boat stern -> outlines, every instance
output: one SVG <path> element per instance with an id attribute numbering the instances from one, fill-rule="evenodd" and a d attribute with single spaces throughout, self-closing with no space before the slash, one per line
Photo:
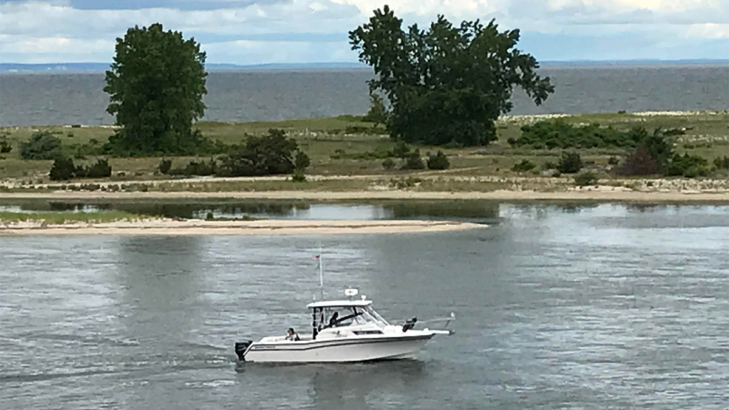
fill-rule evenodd
<path id="1" fill-rule="evenodd" d="M 246 340 L 242 342 L 236 342 L 235 345 L 235 352 L 238 357 L 239 361 L 245 361 L 245 354 L 254 341 L 251 340 Z"/>

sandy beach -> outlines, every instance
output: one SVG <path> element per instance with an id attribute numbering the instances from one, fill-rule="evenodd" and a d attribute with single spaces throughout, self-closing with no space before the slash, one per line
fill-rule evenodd
<path id="1" fill-rule="evenodd" d="M 155 199 L 228 199 L 281 200 L 315 200 L 320 201 L 335 200 L 402 200 L 406 199 L 421 200 L 490 200 L 513 201 L 586 201 L 660 203 L 667 202 L 710 202 L 729 203 L 729 192 L 723 191 L 714 192 L 693 190 L 675 191 L 636 191 L 619 187 L 602 186 L 598 188 L 592 187 L 562 191 L 550 192 L 523 190 L 519 191 L 511 190 L 440 192 L 397 190 L 339 191 L 334 192 L 320 191 L 252 191 L 222 192 L 100 192 L 68 191 L 44 192 L 0 193 L 0 200 L 7 199 L 91 200 L 106 199 L 123 199 L 132 200 Z"/>
<path id="2" fill-rule="evenodd" d="M 486 225 L 451 221 L 379 221 L 371 220 L 363 221 L 341 220 L 282 220 L 236 221 L 177 220 L 169 219 L 151 219 L 136 221 L 120 221 L 108 223 L 70 223 L 54 225 L 47 225 L 40 222 L 21 222 L 10 224 L 0 224 L 0 236 L 57 235 L 319 235 L 342 234 L 393 234 L 439 232 L 486 228 Z"/>

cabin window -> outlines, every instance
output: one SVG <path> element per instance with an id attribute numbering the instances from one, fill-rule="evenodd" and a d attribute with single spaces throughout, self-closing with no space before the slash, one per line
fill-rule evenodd
<path id="1" fill-rule="evenodd" d="M 352 332 L 356 335 L 379 335 L 383 334 L 383 332 L 379 330 L 361 330 Z"/>

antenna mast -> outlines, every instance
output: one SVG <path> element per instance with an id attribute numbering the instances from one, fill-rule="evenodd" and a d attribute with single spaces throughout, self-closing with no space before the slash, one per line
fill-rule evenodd
<path id="1" fill-rule="evenodd" d="M 324 299 L 323 278 L 323 264 L 322 251 L 321 244 L 320 242 L 319 263 L 320 283 L 320 300 Z"/>

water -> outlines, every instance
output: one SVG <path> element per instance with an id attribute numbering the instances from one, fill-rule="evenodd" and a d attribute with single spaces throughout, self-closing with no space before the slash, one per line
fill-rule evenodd
<path id="1" fill-rule="evenodd" d="M 727 329 L 729 325 L 729 255 L 729 206 L 627 207 L 623 205 L 573 206 L 496 204 L 496 213 L 470 214 L 472 220 L 492 223 L 490 228 L 456 233 L 313 237 L 46 237 L 0 238 L 3 255 L 0 282 L 0 408 L 142 408 L 179 409 L 260 408 L 343 409 L 377 408 L 554 409 L 561 408 L 726 409 L 729 369 Z M 358 286 L 387 318 L 401 320 L 416 315 L 422 319 L 457 312 L 456 336 L 433 339 L 414 361 L 349 365 L 305 365 L 295 366 L 235 365 L 233 342 L 252 336 L 281 333 L 290 326 L 306 330 L 309 320 L 302 308 L 317 291 L 317 273 L 311 258 L 320 239 L 324 247 L 328 290 Z"/>
<path id="2" fill-rule="evenodd" d="M 544 105 L 537 107 L 520 91 L 515 93 L 513 114 L 566 113 L 674 110 L 725 110 L 729 104 L 729 67 L 725 66 L 673 66 L 623 67 L 544 68 L 543 74 L 552 77 L 557 90 Z M 208 78 L 208 87 L 206 120 L 233 122 L 333 116 L 343 114 L 363 114 L 369 107 L 367 81 L 372 75 L 369 70 L 314 70 L 310 71 L 269 71 L 211 72 Z M 0 74 L 0 126 L 64 124 L 110 124 L 114 121 L 105 111 L 109 97 L 103 92 L 104 74 Z"/>
<path id="3" fill-rule="evenodd" d="M 28 213 L 39 212 L 97 212 L 122 211 L 140 215 L 161 216 L 171 218 L 196 219 L 207 218 L 210 214 L 215 218 L 250 218 L 312 220 L 343 220 L 440 219 L 487 222 L 498 216 L 498 204 L 493 202 L 469 201 L 453 201 L 446 203 L 439 201 L 374 201 L 367 203 L 313 203 L 302 201 L 292 203 L 288 201 L 272 201 L 256 202 L 236 200 L 209 200 L 197 202 L 148 200 L 118 201 L 108 202 L 104 200 L 92 202 L 25 200 L 7 200 L 0 204 L 0 211 Z"/>

